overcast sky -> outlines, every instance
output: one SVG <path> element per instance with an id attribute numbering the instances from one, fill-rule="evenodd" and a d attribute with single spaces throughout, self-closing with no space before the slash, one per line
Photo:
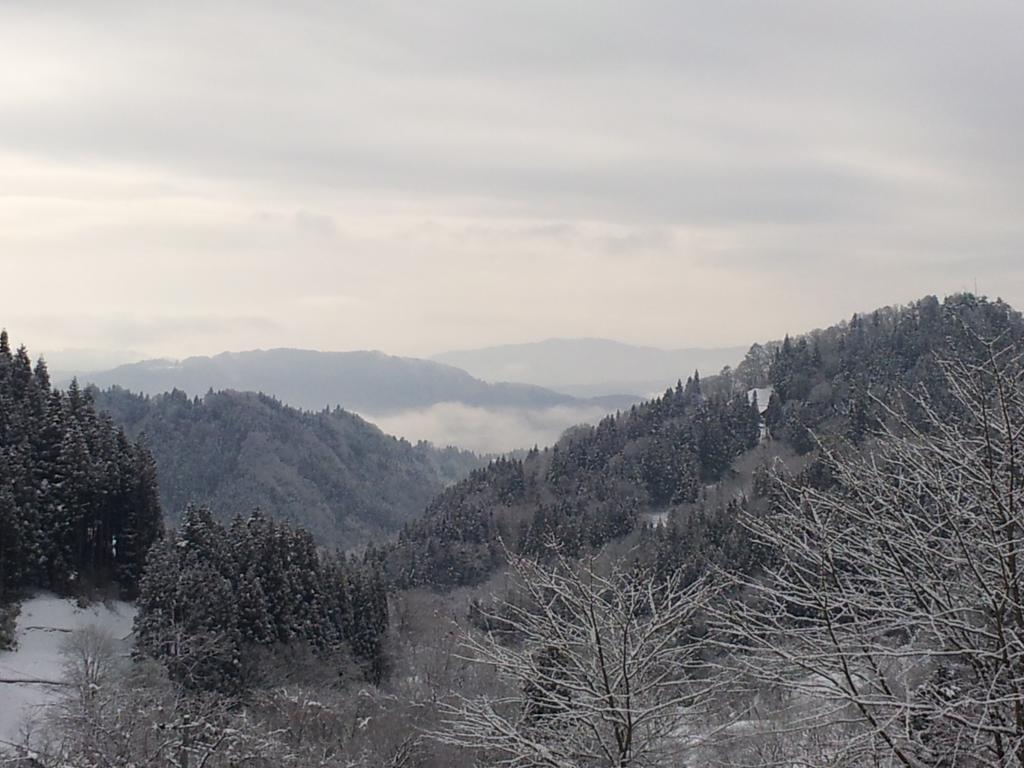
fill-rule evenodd
<path id="1" fill-rule="evenodd" d="M 1024 3 L 1014 2 L 768 2 L 460 1 L 116 3 L 0 0 L 0 323 L 35 350 L 90 347 L 178 357 L 259 347 L 374 348 L 405 355 L 555 336 L 601 336 L 662 346 L 741 345 L 831 323 L 860 309 L 972 288 L 1024 306 Z"/>

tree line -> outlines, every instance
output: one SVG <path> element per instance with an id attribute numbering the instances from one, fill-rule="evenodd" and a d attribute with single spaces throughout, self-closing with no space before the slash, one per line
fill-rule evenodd
<path id="1" fill-rule="evenodd" d="M 761 422 L 758 404 L 749 400 L 745 392 L 705 392 L 698 373 L 661 395 L 626 412 L 607 416 L 596 425 L 571 429 L 551 448 L 531 450 L 524 459 L 498 459 L 440 495 L 429 506 L 424 517 L 403 527 L 396 544 L 379 554 L 394 582 L 403 586 L 473 584 L 485 578 L 503 563 L 502 545 L 527 555 L 541 553 L 549 540 L 557 540 L 569 556 L 575 557 L 629 534 L 638 526 L 641 512 L 697 501 L 704 485 L 718 481 L 736 456 L 759 443 Z"/>
<path id="2" fill-rule="evenodd" d="M 52 386 L 44 359 L 33 365 L 24 345 L 12 352 L 7 332 L 0 330 L 0 605 L 25 588 L 44 588 L 67 594 L 86 588 L 115 585 L 128 596 L 135 594 L 149 548 L 162 532 L 162 520 L 155 465 L 145 445 L 130 440 L 107 416 L 97 411 L 90 395 L 73 382 L 66 392 Z"/>
<path id="3" fill-rule="evenodd" d="M 179 531 L 164 531 L 156 464 L 145 444 L 131 441 L 94 403 L 92 390 L 82 390 L 74 380 L 66 392 L 52 387 L 44 360 L 33 365 L 25 346 L 11 352 L 7 332 L 0 333 L 0 620 L 0 629 L 6 636 L 11 629 L 9 606 L 27 589 L 45 589 L 86 598 L 115 592 L 138 601 L 137 651 L 164 664 L 171 678 L 196 690 L 241 691 L 259 683 L 260 667 L 282 649 L 305 649 L 318 659 L 328 659 L 339 675 L 354 669 L 367 679 L 380 681 L 386 673 L 384 639 L 388 624 L 385 582 L 370 563 L 322 552 L 311 534 L 257 513 L 224 525 L 215 521 L 209 508 L 188 506 Z M 397 449 L 412 452 L 414 448 L 405 443 Z"/>
<path id="4" fill-rule="evenodd" d="M 386 671 L 384 640 L 388 624 L 387 592 L 382 577 L 356 559 L 320 553 L 311 535 L 258 513 L 225 526 L 215 521 L 207 508 L 189 506 L 179 529 L 169 534 L 151 550 L 140 590 L 136 628 L 136 652 L 164 663 L 171 678 L 191 689 L 236 693 L 260 683 L 276 650 L 306 648 L 318 657 L 333 660 L 338 675 L 353 659 L 370 681 L 381 682 Z"/>
<path id="5" fill-rule="evenodd" d="M 962 416 L 962 407 L 950 391 L 940 361 L 955 358 L 979 362 L 978 338 L 1024 339 L 1024 319 L 1005 303 L 961 293 L 941 301 L 931 296 L 906 306 L 882 309 L 809 334 L 753 346 L 741 365 L 702 380 L 697 374 L 654 399 L 603 419 L 595 426 L 570 429 L 552 448 L 531 450 L 524 458 L 501 458 L 442 493 L 428 507 L 423 518 L 406 524 L 395 542 L 374 554 L 396 586 L 450 586 L 479 583 L 504 564 L 503 546 L 519 554 L 538 555 L 555 539 L 569 556 L 579 556 L 640 531 L 639 545 L 647 563 L 657 561 L 664 573 L 683 563 L 694 575 L 708 562 L 743 562 L 756 569 L 765 556 L 735 524 L 741 512 L 766 507 L 765 499 L 746 495 L 720 502 L 706 499 L 705 489 L 730 475 L 734 459 L 757 445 L 763 435 L 812 458 L 799 475 L 801 482 L 828 483 L 828 468 L 814 457 L 818 441 L 848 440 L 858 446 L 887 420 L 881 403 L 898 403 L 915 419 L 924 422 L 919 395 L 948 418 Z M 755 387 L 772 391 L 764 416 L 746 394 Z M 646 513 L 666 512 L 667 526 L 644 533 Z"/>

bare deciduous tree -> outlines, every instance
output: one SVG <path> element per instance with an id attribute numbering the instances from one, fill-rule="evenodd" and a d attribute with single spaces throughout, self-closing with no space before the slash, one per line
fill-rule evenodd
<path id="1" fill-rule="evenodd" d="M 888 406 L 888 426 L 860 452 L 823 450 L 834 472 L 835 484 L 824 490 L 784 482 L 781 510 L 746 520 L 752 534 L 775 553 L 776 561 L 762 577 L 738 581 L 744 596 L 718 615 L 730 629 L 725 645 L 752 675 L 791 694 L 799 706 L 815 703 L 801 726 L 856 725 L 832 745 L 832 754 L 852 765 L 949 766 L 1024 766 L 1024 605 L 1021 594 L 1024 559 L 1024 454 L 1024 393 L 1020 361 L 1011 350 L 996 351 L 991 343 L 983 363 L 949 362 L 943 366 L 952 400 L 951 417 L 942 417 L 925 398 L 914 399 L 915 418 Z"/>
<path id="2" fill-rule="evenodd" d="M 275 730 L 249 721 L 244 712 L 237 712 L 237 702 L 227 697 L 193 695 L 168 681 L 158 666 L 150 662 L 130 664 L 124 647 L 101 628 L 87 627 L 71 634 L 63 647 L 67 694 L 50 708 L 48 737 L 33 748 L 38 764 L 48 767 L 103 768 L 132 765 L 160 768 L 217 768 L 236 765 L 281 766 L 304 765 Z"/>
<path id="3" fill-rule="evenodd" d="M 123 654 L 116 639 L 104 628 L 94 625 L 89 625 L 72 632 L 62 644 L 61 650 L 64 661 L 64 678 L 75 690 L 83 704 L 93 699 L 100 688 L 118 669 L 119 663 Z"/>
<path id="4" fill-rule="evenodd" d="M 433 736 L 446 743 L 485 752 L 489 765 L 560 768 L 676 765 L 680 754 L 694 746 L 695 736 L 688 726 L 696 702 L 704 700 L 712 683 L 700 676 L 703 638 L 693 634 L 694 625 L 714 590 L 704 581 L 685 586 L 678 576 L 661 583 L 635 572 L 615 568 L 609 575 L 600 575 L 592 564 L 576 565 L 559 558 L 552 566 L 510 555 L 510 565 L 519 598 L 498 600 L 489 608 L 481 609 L 480 619 L 489 630 L 467 633 L 463 641 L 469 659 L 495 668 L 508 687 L 504 695 L 460 699 L 450 709 L 445 728 Z"/>

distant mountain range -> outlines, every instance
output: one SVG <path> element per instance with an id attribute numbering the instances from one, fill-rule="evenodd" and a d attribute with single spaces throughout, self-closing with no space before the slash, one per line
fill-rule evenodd
<path id="1" fill-rule="evenodd" d="M 137 361 L 145 357 L 141 352 L 127 350 L 84 348 L 60 348 L 44 350 L 39 354 L 46 360 L 51 377 L 54 381 L 69 382 L 74 376 L 82 380 L 87 372 L 106 370 L 128 363 Z"/>
<path id="2" fill-rule="evenodd" d="M 440 403 L 458 403 L 479 408 L 532 410 L 564 406 L 599 405 L 609 410 L 630 405 L 636 397 L 582 398 L 533 385 L 518 383 L 487 383 L 454 366 L 435 361 L 398 357 L 370 351 L 332 352 L 284 348 L 219 354 L 211 357 L 191 357 L 184 360 L 150 360 L 83 375 L 81 383 L 97 385 L 101 390 L 115 385 L 137 393 L 158 394 L 177 389 L 191 395 L 202 395 L 211 390 L 235 390 L 269 393 L 291 406 L 312 410 L 336 405 L 353 412 L 382 415 L 427 408 Z"/>
<path id="3" fill-rule="evenodd" d="M 646 395 L 663 391 L 669 386 L 698 370 L 703 375 L 718 373 L 725 365 L 736 366 L 744 357 L 748 347 L 664 349 L 633 345 L 601 338 L 553 339 L 544 341 L 448 352 L 434 356 L 433 360 L 463 369 L 474 376 L 489 381 L 518 382 L 547 388 L 578 397 L 616 395 L 624 393 Z"/>

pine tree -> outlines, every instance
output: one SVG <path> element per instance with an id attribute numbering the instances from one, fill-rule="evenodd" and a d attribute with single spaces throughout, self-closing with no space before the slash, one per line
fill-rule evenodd
<path id="1" fill-rule="evenodd" d="M 238 628 L 242 642 L 258 645 L 271 645 L 275 639 L 275 633 L 271 622 L 269 604 L 260 579 L 253 566 L 240 575 L 237 592 Z"/>
<path id="2" fill-rule="evenodd" d="M 205 508 L 189 507 L 180 530 L 153 547 L 140 587 L 139 610 L 136 626 L 139 653 L 163 662 L 173 678 L 193 688 L 234 692 L 249 684 L 247 667 L 240 662 L 249 648 L 295 644 L 325 654 L 347 646 L 364 667 L 367 678 L 379 683 L 387 669 L 384 647 L 388 616 L 386 586 L 373 562 L 336 560 L 320 556 L 310 534 L 273 521 L 258 513 L 246 520 L 235 519 L 228 533 Z M 204 584 L 211 584 L 210 594 L 201 594 Z"/>
<path id="3" fill-rule="evenodd" d="M 3 536 L 0 578 L 4 591 L 27 586 L 73 591 L 115 582 L 129 594 L 135 590 L 146 551 L 159 534 L 161 514 L 155 491 L 155 473 L 123 458 L 134 450 L 108 419 L 97 414 L 89 396 L 74 381 L 66 395 L 52 388 L 46 363 L 41 357 L 33 369 L 27 350 L 23 345 L 12 355 L 7 333 L 0 333 L 0 494 L 3 498 Z M 154 489 L 142 494 L 143 500 L 129 498 L 129 489 L 137 483 Z M 123 568 L 116 561 L 129 555 L 134 565 Z"/>

